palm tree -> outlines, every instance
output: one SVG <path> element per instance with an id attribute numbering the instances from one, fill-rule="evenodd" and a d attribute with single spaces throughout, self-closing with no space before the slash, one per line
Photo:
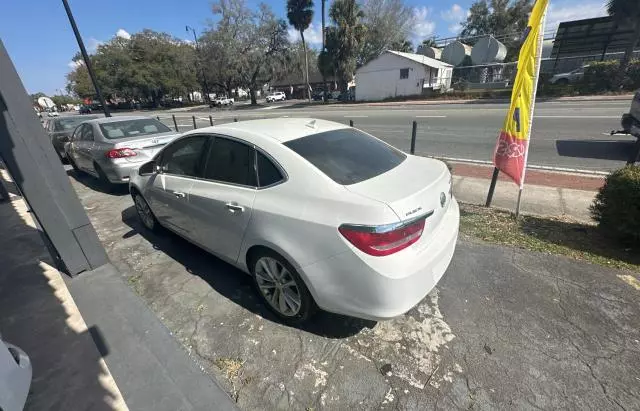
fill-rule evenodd
<path id="1" fill-rule="evenodd" d="M 632 57 L 635 46 L 640 40 L 640 1 L 636 0 L 609 0 L 607 4 L 607 11 L 618 24 L 626 25 L 628 24 L 633 31 L 630 41 L 625 50 L 624 55 L 620 63 L 619 70 L 613 85 L 618 87 L 622 84 L 626 71 L 628 65 Z"/>
<path id="2" fill-rule="evenodd" d="M 290 25 L 294 27 L 300 33 L 304 52 L 305 64 L 305 76 L 304 81 L 306 85 L 308 101 L 311 101 L 311 97 L 309 81 L 309 76 L 308 59 L 306 45 L 304 37 L 304 31 L 310 26 L 313 16 L 313 9 L 314 5 L 313 0 L 287 0 L 287 15 Z"/>
<path id="3" fill-rule="evenodd" d="M 329 11 L 329 15 L 335 26 L 336 36 L 339 42 L 336 58 L 336 71 L 340 81 L 340 86 L 341 90 L 346 91 L 348 82 L 352 79 L 356 69 L 357 57 L 362 47 L 363 40 L 366 33 L 366 29 L 362 23 L 362 19 L 364 14 L 356 0 L 334 0 Z"/>

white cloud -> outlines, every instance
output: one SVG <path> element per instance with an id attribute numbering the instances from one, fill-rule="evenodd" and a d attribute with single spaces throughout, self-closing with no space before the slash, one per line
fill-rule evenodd
<path id="1" fill-rule="evenodd" d="M 414 16 L 414 23 L 412 31 L 414 43 L 418 43 L 430 36 L 434 33 L 436 24 L 433 20 L 430 20 L 430 9 L 425 6 L 414 8 L 413 12 Z"/>
<path id="2" fill-rule="evenodd" d="M 127 40 L 131 38 L 131 35 L 125 30 L 121 28 L 116 32 L 116 36 L 122 38 L 127 39 Z"/>
<path id="3" fill-rule="evenodd" d="M 79 61 L 71 61 L 67 64 L 70 69 L 74 70 L 78 67 L 84 64 L 82 60 L 77 60 Z"/>
<path id="4" fill-rule="evenodd" d="M 453 4 L 449 9 L 441 11 L 440 16 L 445 22 L 449 23 L 448 28 L 449 32 L 453 34 L 457 34 L 461 31 L 462 27 L 461 23 L 465 21 L 470 11 L 463 9 L 459 4 Z"/>
<path id="5" fill-rule="evenodd" d="M 550 4 L 548 10 L 545 31 L 555 30 L 561 22 L 585 19 L 595 17 L 606 16 L 605 2 L 592 0 L 587 2 L 567 1 Z"/>
<path id="6" fill-rule="evenodd" d="M 97 49 L 100 45 L 104 44 L 104 42 L 96 39 L 92 37 L 91 37 L 87 40 L 86 45 L 88 53 L 95 53 Z"/>
<path id="7" fill-rule="evenodd" d="M 314 46 L 318 46 L 322 44 L 322 31 L 321 24 L 317 24 L 311 23 L 308 29 L 304 31 L 305 42 L 309 45 Z M 300 40 L 300 33 L 292 27 L 289 27 L 288 32 L 289 41 L 295 42 Z"/>

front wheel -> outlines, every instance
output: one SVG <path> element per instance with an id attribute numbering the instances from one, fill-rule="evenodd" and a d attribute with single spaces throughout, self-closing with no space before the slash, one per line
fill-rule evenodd
<path id="1" fill-rule="evenodd" d="M 145 199 L 138 193 L 134 193 L 134 201 L 137 213 L 140 220 L 144 227 L 149 230 L 156 233 L 159 229 L 159 225 L 154 215 Z"/>
<path id="2" fill-rule="evenodd" d="M 250 267 L 256 289 L 269 308 L 284 322 L 292 324 L 298 324 L 306 321 L 317 311 L 317 306 L 305 284 L 295 269 L 281 256 L 273 252 L 266 250 L 257 254 L 250 263 Z"/>

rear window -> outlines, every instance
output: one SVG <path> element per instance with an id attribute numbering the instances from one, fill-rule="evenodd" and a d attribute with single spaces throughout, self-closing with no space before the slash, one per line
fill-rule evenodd
<path id="1" fill-rule="evenodd" d="M 82 117 L 75 117 L 59 118 L 54 121 L 54 131 L 58 132 L 67 131 L 71 131 L 75 129 L 81 122 L 89 120 L 98 118 L 98 116 L 84 116 Z"/>
<path id="2" fill-rule="evenodd" d="M 396 167 L 406 158 L 405 154 L 356 129 L 350 128 L 315 134 L 289 141 L 285 145 L 303 157 L 337 183 L 344 185 L 349 185 L 358 183 L 380 175 Z"/>
<path id="3" fill-rule="evenodd" d="M 140 136 L 169 132 L 172 130 L 156 119 L 148 118 L 144 119 L 139 119 L 119 121 L 109 122 L 100 124 L 99 126 L 105 138 L 110 139 L 116 139 Z"/>

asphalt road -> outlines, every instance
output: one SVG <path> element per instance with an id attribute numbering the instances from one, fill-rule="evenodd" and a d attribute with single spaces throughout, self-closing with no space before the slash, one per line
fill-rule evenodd
<path id="1" fill-rule="evenodd" d="M 312 117 L 347 123 L 352 119 L 356 126 L 379 137 L 403 150 L 408 151 L 410 146 L 411 124 L 414 119 L 418 124 L 416 150 L 418 154 L 479 161 L 490 161 L 498 132 L 502 125 L 508 104 L 449 104 L 418 106 L 359 106 L 299 106 L 286 103 L 252 109 L 248 108 L 216 109 L 203 111 L 174 113 L 180 130 L 185 131 L 193 128 L 192 116 L 196 116 L 197 128 L 208 126 L 210 114 L 216 125 L 229 122 L 236 118 L 240 121 L 262 118 L 291 117 Z M 630 101 L 612 101 L 537 102 L 528 164 L 534 165 L 596 171 L 610 171 L 624 165 L 634 138 L 623 136 L 612 137 L 606 134 L 611 130 L 618 129 L 621 115 L 629 110 Z M 158 114 L 163 122 L 173 127 L 171 113 Z"/>
<path id="2" fill-rule="evenodd" d="M 94 178 L 69 171 L 70 179 L 109 256 L 132 287 L 203 370 L 221 383 L 242 410 L 344 410 L 555 409 L 640 410 L 640 315 L 638 279 L 635 273 L 614 270 L 565 258 L 479 242 L 461 236 L 452 263 L 436 288 L 409 313 L 385 322 L 376 323 L 320 312 L 311 322 L 299 328 L 288 327 L 275 320 L 255 294 L 248 276 L 172 234 L 147 232 L 139 223 L 133 203 L 125 188 L 105 194 Z"/>

